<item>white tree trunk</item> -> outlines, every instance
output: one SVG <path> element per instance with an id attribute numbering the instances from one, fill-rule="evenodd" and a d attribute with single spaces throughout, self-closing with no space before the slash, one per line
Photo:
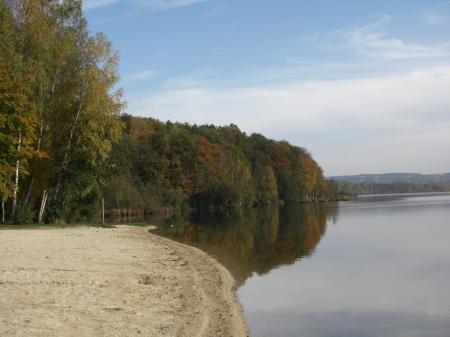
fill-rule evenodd
<path id="1" fill-rule="evenodd" d="M 5 221 L 5 200 L 3 194 L 2 197 L 2 201 L 1 205 L 2 211 L 2 222 L 4 225 Z"/>
<path id="2" fill-rule="evenodd" d="M 15 216 L 17 205 L 17 197 L 19 180 L 20 166 L 20 160 L 16 160 L 15 175 L 14 182 L 13 197 L 13 201 L 11 213 L 11 217 L 14 218 Z M 20 153 L 22 140 L 22 132 L 20 128 L 19 130 L 19 135 L 17 148 L 17 152 Z"/>
<path id="3" fill-rule="evenodd" d="M 75 129 L 77 125 L 82 108 L 84 96 L 83 94 L 83 98 L 81 101 L 78 109 L 77 112 L 75 120 L 70 130 L 68 142 L 63 158 L 61 166 L 61 170 L 63 170 L 66 164 L 68 159 L 68 155 L 71 148 L 73 136 L 74 136 Z M 61 185 L 61 171 L 58 176 L 58 179 L 55 191 L 55 200 L 56 198 L 58 193 Z"/>
<path id="4" fill-rule="evenodd" d="M 24 202 L 24 206 L 25 208 L 28 204 L 32 189 L 34 181 L 34 177 L 32 176 L 31 175 L 26 196 Z M 43 133 L 43 121 L 41 120 L 39 134 L 36 149 L 37 154 L 40 150 L 42 141 Z"/>
<path id="5" fill-rule="evenodd" d="M 41 120 L 39 132 L 38 143 L 37 141 L 36 151 L 39 152 L 41 147 L 42 140 L 43 134 L 43 127 L 44 122 Z"/>
<path id="6" fill-rule="evenodd" d="M 28 204 L 34 182 L 34 179 L 31 175 L 28 187 L 26 196 L 24 202 L 24 206 L 25 208 Z"/>
<path id="7" fill-rule="evenodd" d="M 41 223 L 42 221 L 48 196 L 48 194 L 47 190 L 44 190 L 43 193 L 40 209 L 38 217 L 38 223 Z"/>

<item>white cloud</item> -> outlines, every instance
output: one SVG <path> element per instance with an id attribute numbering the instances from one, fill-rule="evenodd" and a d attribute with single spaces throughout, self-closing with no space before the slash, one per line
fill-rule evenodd
<path id="1" fill-rule="evenodd" d="M 318 46 L 327 48 L 348 50 L 352 50 L 366 57 L 383 60 L 400 60 L 429 59 L 446 58 L 450 56 L 450 49 L 448 44 L 439 44 L 427 45 L 415 43 L 409 43 L 397 38 L 390 37 L 384 29 L 387 24 L 391 21 L 391 17 L 384 15 L 378 19 L 366 24 L 362 24 L 343 29 L 336 30 L 330 33 L 315 36 L 313 40 Z"/>
<path id="2" fill-rule="evenodd" d="M 176 8 L 190 6 L 202 2 L 209 1 L 207 0 L 127 0 L 129 1 L 121 0 L 84 0 L 83 8 L 87 10 L 98 7 L 107 6 L 120 2 L 128 2 L 137 5 L 146 9 L 146 11 L 162 11 Z"/>
<path id="3" fill-rule="evenodd" d="M 148 8 L 149 9 L 153 11 L 159 11 L 182 7 L 190 6 L 198 3 L 208 1 L 206 0 L 133 0 L 137 3 Z"/>
<path id="4" fill-rule="evenodd" d="M 450 146 L 450 66 L 438 68 L 427 68 L 396 75 L 340 80 L 296 82 L 286 82 L 279 84 L 219 89 L 205 86 L 182 88 L 167 88 L 160 92 L 138 97 L 129 97 L 130 114 L 151 115 L 160 119 L 196 123 L 212 123 L 221 125 L 235 123 L 248 132 L 258 132 L 277 139 L 286 139 L 293 143 L 310 149 L 329 175 L 374 171 L 397 171 L 442 172 L 450 170 L 450 157 L 446 155 Z"/>
<path id="5" fill-rule="evenodd" d="M 154 78 L 157 74 L 156 70 L 146 69 L 133 74 L 131 76 L 127 77 L 132 80 L 148 80 Z"/>

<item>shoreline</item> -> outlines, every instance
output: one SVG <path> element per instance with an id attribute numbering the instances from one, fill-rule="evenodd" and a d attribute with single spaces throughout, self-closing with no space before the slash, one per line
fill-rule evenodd
<path id="1" fill-rule="evenodd" d="M 236 337 L 249 335 L 243 316 L 241 306 L 235 294 L 235 281 L 229 272 L 213 258 L 200 250 L 153 234 L 143 227 L 119 226 L 115 228 L 80 227 L 12 230 L 0 230 L 0 336 L 7 336 L 161 336 Z"/>

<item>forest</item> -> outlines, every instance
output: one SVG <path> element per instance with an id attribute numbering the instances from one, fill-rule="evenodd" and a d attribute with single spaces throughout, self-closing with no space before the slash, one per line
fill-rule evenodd
<path id="1" fill-rule="evenodd" d="M 399 173 L 385 173 L 383 174 L 369 174 L 329 177 L 329 184 L 334 184 L 336 189 L 347 195 L 377 194 L 396 193 L 415 193 L 450 192 L 450 173 L 438 174 Z"/>
<path id="2" fill-rule="evenodd" d="M 257 134 L 247 135 L 234 125 L 219 127 L 210 125 L 200 126 L 158 121 L 150 118 L 133 117 L 126 113 L 122 91 L 117 89 L 119 56 L 104 34 L 91 35 L 79 0 L 0 0 L 0 173 L 1 221 L 15 223 L 42 223 L 90 221 L 97 216 L 103 202 L 106 209 L 133 209 L 148 213 L 163 207 L 178 208 L 229 208 L 259 204 L 315 201 L 336 198 L 337 186 L 326 181 L 320 167 L 306 150 L 283 141 L 274 141 Z"/>
<path id="3" fill-rule="evenodd" d="M 286 203 L 295 202 L 314 201 L 334 197 L 328 194 L 327 184 L 320 167 L 305 149 L 291 145 L 284 141 L 273 141 L 257 133 L 248 136 L 234 125 L 219 127 L 208 125 L 201 126 L 167 122 L 163 123 L 150 118 L 134 117 L 124 114 L 122 118 L 124 125 L 124 131 L 119 141 L 113 145 L 111 156 L 111 177 L 104 189 L 105 202 L 112 208 L 122 208 L 155 209 L 165 206 L 180 207 L 186 204 L 193 208 L 212 208 L 275 203 L 281 201 Z"/>

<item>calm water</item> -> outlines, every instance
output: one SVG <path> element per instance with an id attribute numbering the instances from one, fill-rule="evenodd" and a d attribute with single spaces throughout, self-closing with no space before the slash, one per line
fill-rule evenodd
<path id="1" fill-rule="evenodd" d="M 239 284 L 238 294 L 253 336 L 357 337 L 386 336 L 450 337 L 450 194 L 435 195 L 417 195 L 361 197 L 356 201 L 333 206 L 317 205 L 304 205 L 279 209 L 266 209 L 238 212 L 195 215 L 190 219 L 174 218 L 159 228 L 159 232 L 176 240 L 196 246 L 212 254 L 231 271 Z"/>

